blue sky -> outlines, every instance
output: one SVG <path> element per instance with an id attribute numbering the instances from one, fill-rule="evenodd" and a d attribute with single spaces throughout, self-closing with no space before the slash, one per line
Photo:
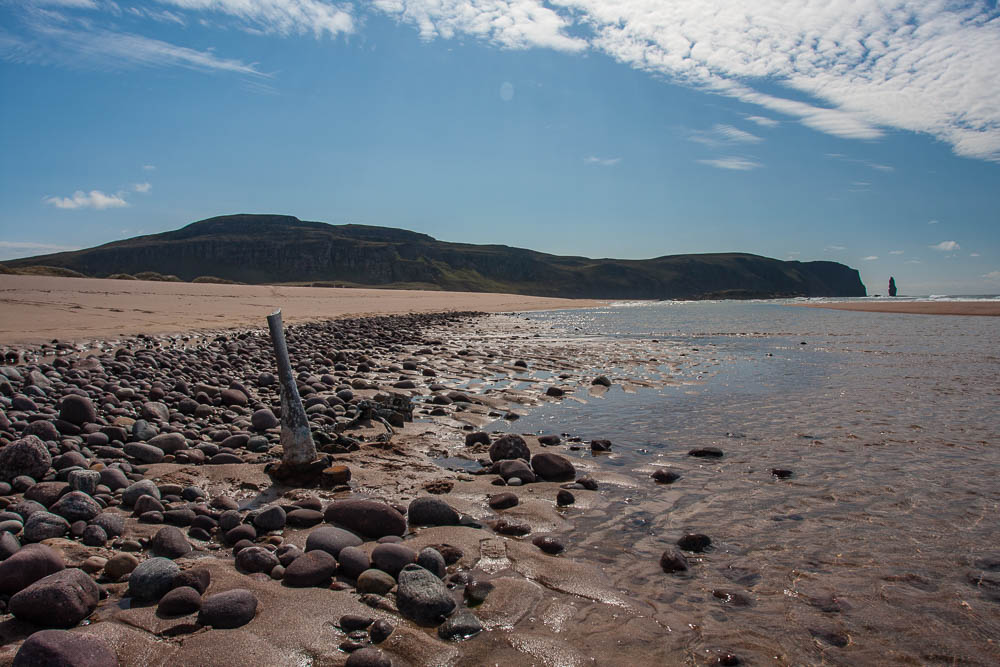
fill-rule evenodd
<path id="1" fill-rule="evenodd" d="M 709 0 L 379 0 L 373 3 L 300 0 L 0 0 L 0 201 L 0 260 L 174 229 L 201 218 L 236 212 L 280 213 L 333 223 L 353 222 L 407 228 L 448 241 L 507 244 L 560 254 L 634 258 L 693 252 L 744 251 L 785 259 L 841 261 L 860 270 L 870 293 L 883 293 L 890 274 L 904 293 L 999 293 L 1000 283 L 1000 14 L 995 3 L 912 2 L 768 0 L 746 3 Z"/>

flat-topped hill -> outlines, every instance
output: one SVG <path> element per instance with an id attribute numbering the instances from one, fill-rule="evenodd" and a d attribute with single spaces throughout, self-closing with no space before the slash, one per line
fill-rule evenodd
<path id="1" fill-rule="evenodd" d="M 394 228 L 350 224 L 338 225 L 300 220 L 292 216 L 239 214 L 202 220 L 173 231 L 122 240 L 87 249 L 13 260 L 4 263 L 15 269 L 39 265 L 68 269 L 93 277 L 154 272 L 190 281 L 205 276 L 253 284 L 293 283 L 417 288 L 507 293 L 578 298 L 629 299 L 748 298 L 775 296 L 864 296 L 866 292 L 857 270 L 838 263 L 785 261 L 743 253 L 669 255 L 645 260 L 596 259 L 555 255 L 500 245 L 474 245 L 439 241 L 427 235 Z"/>

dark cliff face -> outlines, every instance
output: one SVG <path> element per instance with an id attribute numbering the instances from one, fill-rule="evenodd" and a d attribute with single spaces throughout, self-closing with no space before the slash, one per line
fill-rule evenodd
<path id="1" fill-rule="evenodd" d="M 176 275 L 185 280 L 207 275 L 248 283 L 315 282 L 343 282 L 362 285 L 416 284 L 450 290 L 504 292 L 551 296 L 621 299 L 699 298 L 725 292 L 778 296 L 865 296 L 865 289 L 856 270 L 833 262 L 788 262 L 740 253 L 666 256 L 647 260 L 622 260 L 556 256 L 507 246 L 483 246 L 442 242 L 426 235 L 398 229 L 357 225 L 331 225 L 278 215 L 232 215 L 200 221 L 171 232 L 128 239 L 85 250 L 9 261 L 8 266 L 48 265 L 69 268 L 95 277 L 147 271 Z"/>

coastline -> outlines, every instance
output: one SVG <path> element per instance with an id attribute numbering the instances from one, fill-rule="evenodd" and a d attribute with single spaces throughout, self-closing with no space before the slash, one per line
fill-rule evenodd
<path id="1" fill-rule="evenodd" d="M 0 344 L 19 345 L 45 342 L 55 339 L 64 342 L 144 334 L 152 335 L 263 326 L 265 316 L 280 307 L 285 324 L 349 317 L 456 311 L 511 312 L 592 307 L 606 302 L 595 300 L 581 300 L 487 293 L 250 285 L 232 285 L 10 275 L 0 275 L 0 306 L 4 315 L 0 323 Z"/>
<path id="2" fill-rule="evenodd" d="M 885 301 L 853 303 L 845 302 L 786 304 L 796 307 L 818 308 L 850 311 L 884 313 L 927 315 L 982 316 L 1000 316 L 1000 302 L 974 301 L 904 301 L 894 302 L 890 300 Z"/>

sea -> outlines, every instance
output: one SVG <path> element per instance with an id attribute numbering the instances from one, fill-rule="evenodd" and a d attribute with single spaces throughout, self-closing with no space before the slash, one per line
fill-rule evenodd
<path id="1" fill-rule="evenodd" d="M 679 657 L 699 663 L 730 652 L 748 664 L 1000 664 L 1000 378 L 1000 319 L 993 317 L 910 315 L 789 307 L 807 300 L 619 303 L 590 309 L 521 314 L 559 339 L 641 349 L 649 360 L 617 366 L 613 353 L 596 359 L 590 373 L 607 375 L 616 384 L 604 395 L 542 404 L 515 421 L 498 420 L 490 429 L 578 438 L 582 446 L 565 452 L 610 481 L 599 488 L 607 506 L 579 515 L 566 539 L 569 556 L 599 563 L 612 585 L 665 628 L 659 640 Z M 656 567 L 660 554 L 688 532 L 709 535 L 713 544 L 705 554 L 692 554 L 689 574 L 669 576 Z M 669 468 L 682 476 L 671 485 L 656 484 L 648 476 L 658 468 Z M 613 441 L 612 452 L 593 456 L 585 444 L 596 437 Z M 965 297 L 934 295 L 913 300 L 1000 300 L 996 294 Z M 721 459 L 696 458 L 689 451 L 707 446 L 721 449 Z M 775 469 L 791 472 L 785 479 L 772 474 Z"/>

